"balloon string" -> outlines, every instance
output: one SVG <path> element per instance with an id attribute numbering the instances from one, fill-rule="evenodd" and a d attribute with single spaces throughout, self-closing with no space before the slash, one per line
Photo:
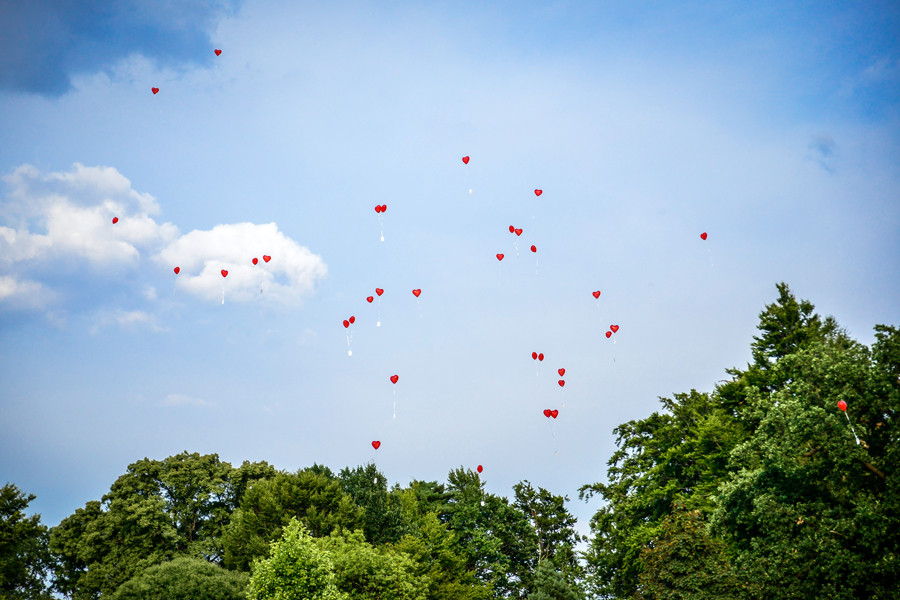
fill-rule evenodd
<path id="1" fill-rule="evenodd" d="M 225 290 L 224 285 L 223 283 L 222 290 L 222 299 L 221 304 L 224 305 L 225 303 Z"/>
<path id="2" fill-rule="evenodd" d="M 351 342 L 352 340 L 352 334 L 348 333 L 347 335 L 348 355 L 348 356 L 352 356 Z"/>
<path id="3" fill-rule="evenodd" d="M 517 257 L 519 257 L 519 249 L 518 245 L 517 240 L 514 240 L 514 246 Z"/>
<path id="4" fill-rule="evenodd" d="M 844 411 L 845 417 L 847 418 L 848 424 L 850 427 L 856 441 L 856 444 L 859 446 L 860 442 L 856 434 L 852 424 L 846 411 Z"/>
<path id="5" fill-rule="evenodd" d="M 396 407 L 397 403 L 396 392 L 396 387 L 393 391 L 393 419 L 396 419 Z"/>
<path id="6" fill-rule="evenodd" d="M 380 228 L 380 241 L 384 243 L 384 237 L 383 228 L 384 230 L 383 223 L 383 216 L 379 216 Z"/>
<path id="7" fill-rule="evenodd" d="M 378 297 L 378 305 L 377 318 L 376 327 L 380 327 L 381 323 L 381 304 L 380 297 Z"/>

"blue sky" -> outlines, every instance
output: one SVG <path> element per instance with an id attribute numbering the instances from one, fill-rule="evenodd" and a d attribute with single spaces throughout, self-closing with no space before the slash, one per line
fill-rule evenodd
<path id="1" fill-rule="evenodd" d="M 0 477 L 38 496 L 32 506 L 51 525 L 102 494 L 131 461 L 189 451 L 214 452 L 232 463 L 261 459 L 288 470 L 319 462 L 337 469 L 375 460 L 393 483 L 444 478 L 451 468 L 483 464 L 487 490 L 504 495 L 521 479 L 571 497 L 583 531 L 597 506 L 576 501 L 578 486 L 603 479 L 616 425 L 657 410 L 657 396 L 712 388 L 728 367 L 746 364 L 758 314 L 784 281 L 866 344 L 876 323 L 897 324 L 900 307 L 900 65 L 898 9 L 889 3 L 822 6 L 818 3 L 549 3 L 205 2 L 83 4 L 45 1 L 27 9 L 0 5 L 0 257 Z M 557 421 L 542 417 L 545 407 L 561 410 Z M 365 299 L 383 287 L 380 303 Z"/>

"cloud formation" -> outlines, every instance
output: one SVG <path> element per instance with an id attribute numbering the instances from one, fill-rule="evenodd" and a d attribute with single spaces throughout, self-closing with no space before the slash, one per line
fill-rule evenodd
<path id="1" fill-rule="evenodd" d="M 63 0 L 30 0 L 26 2 L 0 2 L 0 89 L 54 96 L 62 95 L 72 87 L 70 79 L 73 74 L 95 72 L 109 67 L 130 55 L 140 54 L 168 66 L 201 62 L 212 58 L 210 34 L 221 17 L 232 12 L 238 0 L 191 0 L 187 2 L 153 2 L 103 0 L 88 2 L 74 2 Z"/>
<path id="2" fill-rule="evenodd" d="M 328 272 L 322 259 L 279 231 L 276 223 L 262 224 L 244 223 L 215 225 L 211 230 L 198 230 L 182 235 L 172 223 L 160 223 L 153 217 L 161 211 L 154 196 L 134 190 L 129 180 L 111 166 L 88 167 L 76 163 L 70 171 L 44 174 L 31 165 L 22 165 L 3 178 L 10 191 L 0 209 L 0 306 L 23 308 L 44 308 L 52 301 L 54 284 L 62 285 L 63 273 L 75 272 L 86 278 L 120 277 L 123 273 L 138 272 L 152 280 L 143 280 L 136 294 L 151 302 L 158 300 L 151 276 L 162 273 L 146 266 L 164 267 L 169 276 L 178 265 L 177 288 L 196 297 L 214 301 L 224 290 L 232 301 L 249 301 L 257 298 L 295 306 L 303 295 L 310 293 L 318 280 Z M 227 280 L 220 275 L 223 269 L 229 270 Z M 125 325 L 119 318 L 105 320 Z"/>

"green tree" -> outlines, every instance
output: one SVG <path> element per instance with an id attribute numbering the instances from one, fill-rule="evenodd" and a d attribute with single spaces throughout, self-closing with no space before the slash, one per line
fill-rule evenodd
<path id="1" fill-rule="evenodd" d="M 582 600 L 584 597 L 580 590 L 567 581 L 565 576 L 555 568 L 550 560 L 540 562 L 534 574 L 533 591 L 527 595 L 528 600 Z"/>
<path id="2" fill-rule="evenodd" d="M 297 518 L 314 537 L 328 536 L 334 530 L 342 528 L 353 530 L 361 525 L 363 510 L 357 507 L 343 490 L 341 482 L 328 472 L 315 467 L 293 473 L 278 473 L 269 479 L 258 481 L 245 492 L 239 508 L 234 511 L 223 535 L 224 564 L 227 568 L 248 571 L 254 559 L 265 556 L 271 542 L 279 538 L 284 526 L 293 518 Z"/>
<path id="3" fill-rule="evenodd" d="M 35 497 L 33 494 L 26 495 L 15 485 L 7 483 L 0 490 L 0 597 L 11 600 L 48 598 L 44 581 L 49 565 L 49 558 L 47 529 L 40 522 L 40 515 L 27 516 L 24 511 Z"/>
<path id="4" fill-rule="evenodd" d="M 726 545 L 720 540 L 709 535 L 700 510 L 685 510 L 683 506 L 679 506 L 661 522 L 658 535 L 643 549 L 640 558 L 645 570 L 640 574 L 638 590 L 634 597 L 638 600 L 728 600 L 741 598 L 744 586 L 735 574 L 727 553 Z"/>
<path id="5" fill-rule="evenodd" d="M 248 600 L 349 600 L 349 596 L 338 590 L 335 581 L 334 565 L 328 552 L 320 548 L 298 520 L 293 518 L 283 530 L 281 539 L 271 544 L 268 558 L 258 560 L 254 562 L 248 590 Z"/>
<path id="6" fill-rule="evenodd" d="M 247 574 L 228 570 L 202 559 L 182 557 L 150 567 L 120 586 L 115 593 L 110 596 L 111 600 L 244 600 L 249 579 Z"/>
<path id="7" fill-rule="evenodd" d="M 358 507 L 363 510 L 362 528 L 367 541 L 375 545 L 398 541 L 405 532 L 399 499 L 388 491 L 387 480 L 372 463 L 354 469 L 344 468 L 339 475 L 344 490 Z"/>
<path id="8" fill-rule="evenodd" d="M 222 533 L 248 485 L 258 478 L 274 475 L 274 469 L 263 463 L 245 463 L 236 470 L 213 455 L 190 454 L 186 452 L 160 461 L 145 459 L 129 465 L 127 472 L 116 480 L 101 501 L 91 501 L 50 531 L 50 547 L 56 559 L 54 589 L 73 598 L 97 598 L 101 594 L 111 594 L 120 585 L 150 566 L 181 556 L 192 556 L 220 562 L 222 553 Z"/>
<path id="9" fill-rule="evenodd" d="M 528 517 L 535 534 L 535 540 L 537 547 L 537 561 L 550 560 L 556 568 L 562 570 L 571 582 L 580 575 L 580 566 L 577 559 L 575 548 L 582 538 L 574 528 L 578 520 L 566 508 L 567 497 L 555 495 L 543 488 L 534 489 L 526 479 L 514 485 L 514 507 Z"/>

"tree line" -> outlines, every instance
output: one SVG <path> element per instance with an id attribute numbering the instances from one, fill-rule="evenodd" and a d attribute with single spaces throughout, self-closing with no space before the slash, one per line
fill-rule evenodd
<path id="1" fill-rule="evenodd" d="M 579 496 L 604 500 L 591 522 L 591 534 L 582 541 L 564 497 L 524 481 L 515 485 L 509 498 L 487 493 L 477 471 L 452 469 L 445 482 L 421 481 L 391 487 L 373 463 L 334 472 L 320 464 L 288 473 L 261 461 L 233 466 L 215 456 L 185 453 L 159 460 L 143 459 L 128 466 L 106 493 L 49 529 L 25 511 L 34 497 L 10 483 L 0 489 L 0 598 L 143 599 L 252 600 L 327 599 L 470 600 L 509 598 L 536 600 L 629 599 L 890 599 L 900 597 L 900 496 L 897 410 L 900 406 L 900 329 L 877 324 L 871 348 L 851 339 L 833 318 L 819 316 L 810 302 L 797 299 L 782 282 L 777 299 L 762 310 L 747 367 L 726 369 L 729 377 L 709 392 L 692 391 L 661 399 L 660 411 L 615 427 L 617 450 L 609 460 L 605 481 L 582 486 Z"/>

